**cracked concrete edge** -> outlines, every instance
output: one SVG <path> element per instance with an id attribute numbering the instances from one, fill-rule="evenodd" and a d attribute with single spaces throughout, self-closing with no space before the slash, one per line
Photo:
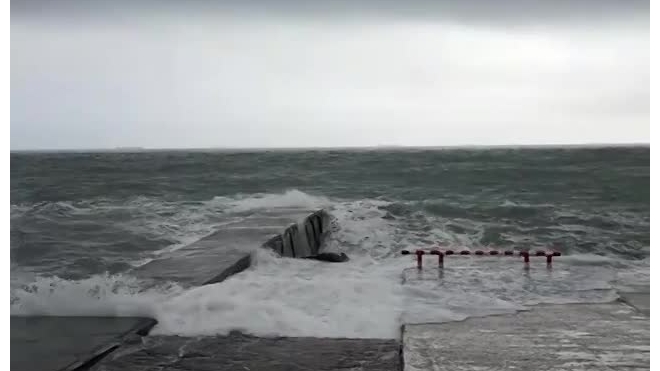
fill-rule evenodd
<path id="1" fill-rule="evenodd" d="M 97 347 L 88 354 L 81 356 L 77 360 L 61 369 L 58 371 L 84 371 L 88 370 L 107 356 L 122 346 L 122 345 L 130 336 L 135 335 L 142 337 L 148 335 L 149 331 L 157 324 L 157 320 L 150 318 L 144 318 L 132 327 L 132 328 L 117 336 L 115 340 Z"/>

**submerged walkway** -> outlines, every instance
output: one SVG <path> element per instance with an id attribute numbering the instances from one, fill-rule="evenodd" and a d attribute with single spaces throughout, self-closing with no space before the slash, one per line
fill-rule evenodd
<path id="1" fill-rule="evenodd" d="M 259 214 L 246 217 L 239 221 L 224 225 L 215 232 L 193 243 L 175 251 L 167 257 L 153 261 L 138 268 L 130 273 L 138 277 L 160 281 L 172 281 L 189 286 L 196 286 L 220 282 L 250 266 L 250 253 L 263 245 L 271 243 L 270 247 L 282 255 L 290 257 L 302 257 L 317 254 L 323 235 L 326 221 L 322 211 L 294 209 L 279 209 L 277 210 L 260 212 Z M 275 243 L 280 235 L 280 245 Z"/>
<path id="2" fill-rule="evenodd" d="M 136 269 L 130 273 L 140 278 L 161 281 L 174 281 L 186 286 L 191 286 L 218 283 L 249 267 L 251 254 L 254 250 L 262 247 L 271 249 L 285 257 L 304 257 L 317 254 L 328 231 L 329 217 L 323 210 L 277 209 L 245 217 L 241 220 L 223 226 L 209 236 L 182 248 L 161 259 L 155 260 Z M 106 361 L 110 355 L 115 356 L 122 350 L 134 342 L 142 344 L 141 337 L 146 336 L 157 321 L 149 318 L 113 317 L 59 317 L 39 316 L 31 317 L 11 316 L 11 371 L 79 371 L 91 369 L 101 360 Z M 127 370 L 145 370 L 136 366 Z"/>
<path id="3" fill-rule="evenodd" d="M 234 333 L 224 336 L 194 337 L 166 336 L 148 336 L 148 332 L 157 323 L 153 319 L 98 317 L 11 317 L 11 367 L 12 371 L 59 370 L 134 371 L 299 370 L 339 371 L 498 370 L 650 370 L 650 309 L 648 287 L 632 292 L 619 292 L 621 299 L 610 303 L 592 304 L 538 305 L 519 313 L 472 318 L 460 322 L 404 324 L 400 339 L 343 339 L 286 337 L 263 338 Z M 253 216 L 226 226 L 203 239 L 179 250 L 170 256 L 147 264 L 135 270 L 134 274 L 143 278 L 168 280 L 190 285 L 218 283 L 250 265 L 250 252 L 261 246 L 272 249 L 285 256 L 302 257 L 318 253 L 328 229 L 328 216 L 323 210 L 312 213 L 296 210 L 280 211 L 276 213 Z M 416 272 L 404 274 L 407 284 L 415 285 Z"/>

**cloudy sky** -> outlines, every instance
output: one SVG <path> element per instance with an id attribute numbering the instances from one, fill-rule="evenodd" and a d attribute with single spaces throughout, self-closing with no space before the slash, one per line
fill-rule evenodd
<path id="1" fill-rule="evenodd" d="M 463 145 L 610 143 L 649 143 L 649 2 L 634 0 L 439 0 L 435 1 L 347 0 L 304 0 L 187 1 L 12 0 L 11 5 L 11 149 L 70 149 L 136 146 L 156 148 L 251 147 L 312 147 L 394 145 L 442 146 Z"/>

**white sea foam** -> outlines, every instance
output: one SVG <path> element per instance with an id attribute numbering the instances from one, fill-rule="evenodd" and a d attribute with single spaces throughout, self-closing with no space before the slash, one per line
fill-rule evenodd
<path id="1" fill-rule="evenodd" d="M 262 194 L 238 195 L 231 197 L 217 196 L 205 204 L 220 207 L 229 212 L 240 212 L 275 209 L 280 208 L 294 208 L 309 209 L 328 206 L 332 204 L 330 200 L 324 197 L 318 196 L 314 196 L 298 190 L 293 189 L 280 194 Z"/>
<path id="2" fill-rule="evenodd" d="M 539 303 L 596 302 L 616 299 L 615 287 L 631 277 L 643 283 L 649 263 L 610 264 L 613 258 L 593 255 L 573 255 L 557 258 L 552 270 L 546 269 L 544 260 L 534 260 L 528 271 L 516 257 L 447 257 L 441 278 L 433 257 L 425 258 L 425 270 L 418 272 L 414 267 L 413 257 L 399 255 L 402 248 L 429 247 L 448 232 L 441 223 L 434 228 L 420 231 L 409 226 L 410 221 L 386 218 L 388 202 L 380 200 L 334 201 L 296 191 L 276 195 L 238 196 L 234 198 L 217 198 L 206 203 L 206 207 L 232 214 L 257 209 L 327 207 L 336 219 L 328 244 L 328 249 L 347 252 L 352 259 L 347 263 L 333 264 L 315 261 L 280 258 L 264 250 L 255 250 L 253 267 L 221 283 L 185 289 L 169 282 L 153 288 L 127 275 L 100 275 L 79 281 L 68 281 L 55 278 L 38 278 L 29 284 L 12 279 L 12 314 L 152 316 L 160 322 L 152 333 L 161 334 L 198 335 L 223 334 L 235 329 L 258 335 L 397 338 L 401 324 L 461 320 L 468 317 L 513 312 Z M 480 226 L 473 223 L 466 228 L 477 231 Z"/>
<path id="3" fill-rule="evenodd" d="M 94 275 L 93 276 L 82 280 L 66 280 L 55 277 L 40 277 L 28 284 L 16 282 L 12 282 L 12 294 L 10 310 L 12 315 L 89 316 L 151 316 L 155 314 L 154 309 L 182 291 L 178 284 L 164 283 L 160 286 L 145 290 L 141 282 L 133 277 L 125 275 Z"/>

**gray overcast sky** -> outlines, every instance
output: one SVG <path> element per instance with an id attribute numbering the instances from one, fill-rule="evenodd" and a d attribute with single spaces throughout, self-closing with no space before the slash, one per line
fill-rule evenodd
<path id="1" fill-rule="evenodd" d="M 11 149 L 64 149 L 139 146 L 153 148 L 363 146 L 380 145 L 544 144 L 649 142 L 649 2 L 630 0 L 526 0 L 354 1 L 250 0 L 234 3 L 223 1 L 154 1 L 15 0 L 11 2 Z"/>

